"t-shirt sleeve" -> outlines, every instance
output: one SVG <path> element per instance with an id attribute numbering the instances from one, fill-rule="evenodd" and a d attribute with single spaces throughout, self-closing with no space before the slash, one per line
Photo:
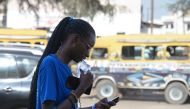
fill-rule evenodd
<path id="1" fill-rule="evenodd" d="M 39 85 L 39 94 L 41 103 L 43 103 L 48 100 L 55 101 L 56 101 L 57 91 L 57 84 L 56 69 L 55 65 L 51 62 L 47 62 L 47 60 L 45 64 L 43 63 L 41 64 L 43 64 L 39 71 L 40 71 L 39 78 L 38 77 L 39 81 L 38 79 L 39 83 L 38 83 Z"/>

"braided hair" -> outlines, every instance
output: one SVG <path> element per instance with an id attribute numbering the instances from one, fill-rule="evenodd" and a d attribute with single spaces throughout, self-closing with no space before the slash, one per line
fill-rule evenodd
<path id="1" fill-rule="evenodd" d="M 36 71 L 34 73 L 31 84 L 30 88 L 29 101 L 28 109 L 36 109 L 36 105 L 37 91 L 37 81 L 39 69 L 39 67 L 44 58 L 50 54 L 52 54 L 56 53 L 59 48 L 62 45 L 60 44 L 65 42 L 63 41 L 66 41 L 70 33 L 71 34 L 79 34 L 81 38 L 82 37 L 87 37 L 94 33 L 95 36 L 95 32 L 92 26 L 87 22 L 83 20 L 79 19 L 74 19 L 70 17 L 64 17 L 66 18 L 62 19 L 56 27 L 52 34 L 44 51 L 37 65 Z"/>

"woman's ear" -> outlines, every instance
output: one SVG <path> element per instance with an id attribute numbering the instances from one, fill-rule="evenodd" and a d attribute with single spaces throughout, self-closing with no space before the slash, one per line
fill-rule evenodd
<path id="1" fill-rule="evenodd" d="M 71 35 L 70 38 L 70 44 L 77 46 L 79 44 L 80 38 L 79 40 L 80 37 L 76 35 Z"/>

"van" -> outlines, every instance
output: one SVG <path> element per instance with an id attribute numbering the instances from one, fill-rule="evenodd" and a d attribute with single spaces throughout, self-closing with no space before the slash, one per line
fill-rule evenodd
<path id="1" fill-rule="evenodd" d="M 105 97 L 112 98 L 118 95 L 121 89 L 126 89 L 126 91 L 131 89 L 136 90 L 154 90 L 163 92 L 165 97 L 166 101 L 173 104 L 181 104 L 185 103 L 190 93 L 190 35 L 116 35 L 114 36 L 110 36 L 98 38 L 95 45 L 90 53 L 90 57 L 86 60 L 89 65 L 91 65 L 91 71 L 94 76 L 94 82 L 93 86 L 95 89 L 97 97 L 101 98 Z"/>
<path id="2" fill-rule="evenodd" d="M 28 29 L 13 29 L 5 28 L 1 28 L 0 31 L 0 42 L 3 43 L 21 43 L 34 45 L 38 44 L 39 45 L 47 45 L 48 41 L 47 35 L 47 31 L 46 30 L 42 30 Z"/>

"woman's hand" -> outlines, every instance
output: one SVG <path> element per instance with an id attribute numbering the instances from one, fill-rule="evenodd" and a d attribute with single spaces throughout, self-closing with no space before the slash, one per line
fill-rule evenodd
<path id="1" fill-rule="evenodd" d="M 91 72 L 89 70 L 85 75 L 83 71 L 81 71 L 80 78 L 80 84 L 78 88 L 79 89 L 81 89 L 85 91 L 86 89 L 90 87 L 93 83 L 93 76 Z"/>
<path id="2" fill-rule="evenodd" d="M 111 106 L 113 106 L 117 104 L 114 101 L 109 101 L 109 104 L 108 104 L 108 101 L 107 98 L 104 98 L 102 99 L 98 102 L 95 104 L 96 109 L 110 109 L 111 108 Z M 110 105 L 109 105 L 110 104 Z"/>
<path id="3" fill-rule="evenodd" d="M 83 71 L 81 71 L 80 76 L 80 83 L 78 87 L 74 92 L 76 95 L 78 99 L 89 87 L 93 84 L 93 76 L 89 70 L 85 75 Z"/>

